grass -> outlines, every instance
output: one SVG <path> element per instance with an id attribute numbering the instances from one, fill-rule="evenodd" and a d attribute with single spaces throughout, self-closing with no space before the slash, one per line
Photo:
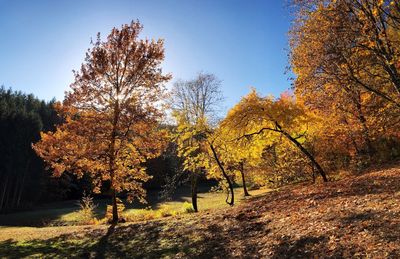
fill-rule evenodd
<path id="1" fill-rule="evenodd" d="M 164 217 L 175 216 L 180 216 L 184 214 L 194 212 L 192 207 L 191 200 L 191 196 L 181 196 L 179 200 L 175 200 L 166 202 L 158 203 L 145 209 L 128 209 L 124 211 L 123 216 L 130 221 L 136 221 L 156 219 Z M 216 209 L 227 208 L 231 207 L 225 203 L 226 193 L 220 192 L 209 192 L 205 193 L 200 193 L 198 196 L 198 207 L 200 211 L 211 211 Z M 234 191 L 236 204 L 242 203 L 245 199 L 241 188 L 235 188 Z M 251 195 L 255 196 L 263 194 L 269 191 L 269 189 L 260 189 L 256 190 L 250 191 Z"/>
<path id="2" fill-rule="evenodd" d="M 114 230 L 112 226 L 104 224 L 80 226 L 76 224 L 81 216 L 75 201 L 61 204 L 68 208 L 61 208 L 59 203 L 47 205 L 36 211 L 16 213 L 1 217 L 9 222 L 14 219 L 13 224 L 24 223 L 47 222 L 46 227 L 12 226 L 0 226 L 0 258 L 6 258 L 35 257 L 42 258 L 85 257 L 105 253 L 102 243 L 109 243 L 108 236 L 113 236 Z M 173 226 L 166 224 L 158 225 L 162 218 L 170 217 L 174 220 L 191 221 L 191 197 L 184 191 L 167 202 L 157 202 L 150 198 L 151 203 L 145 208 L 131 206 L 123 212 L 123 217 L 137 224 L 149 223 L 154 224 L 155 231 L 172 231 Z M 201 192 L 198 196 L 198 206 L 201 214 L 210 214 L 217 210 L 231 208 L 225 202 L 226 193 L 216 192 Z M 177 245 L 176 240 L 170 240 L 166 235 L 159 242 L 145 248 L 142 252 L 147 254 L 138 254 L 134 256 L 145 257 L 173 256 L 181 250 Z M 141 232 L 138 228 L 133 238 L 122 235 L 129 244 L 125 244 L 127 248 L 134 246 L 141 247 L 149 242 L 146 232 Z M 235 188 L 236 204 L 243 203 L 247 198 L 243 197 L 241 188 Z M 107 202 L 100 199 L 99 205 L 96 209 L 97 216 L 102 216 Z M 253 197 L 269 191 L 268 189 L 250 191 Z M 186 253 L 196 253 L 196 249 L 187 246 L 182 248 Z M 198 235 L 191 235 L 189 239 L 196 243 L 202 240 Z M 118 231 L 132 223 L 118 224 Z M 115 245 L 119 247 L 117 241 L 112 241 Z M 115 256 L 121 255 L 117 250 Z M 92 234 L 87 235 L 88 231 Z"/>
<path id="3" fill-rule="evenodd" d="M 28 226 L 40 227 L 47 226 L 66 226 L 86 224 L 82 219 L 82 215 L 79 211 L 78 201 L 67 201 L 65 202 L 53 203 L 44 205 L 32 211 L 27 211 L 3 215 L 0 215 L 0 226 L 7 226 L 11 227 Z M 171 201 L 159 201 L 157 192 L 149 192 L 148 197 L 148 204 L 144 205 L 138 203 L 126 204 L 126 209 L 122 215 L 127 221 L 135 221 L 148 220 L 171 216 L 177 216 L 190 212 L 188 208 L 191 204 L 190 189 L 186 188 L 182 188 L 173 196 Z M 198 195 L 198 207 L 200 211 L 217 209 L 230 207 L 225 202 L 226 193 L 218 192 L 207 192 L 208 188 L 203 187 Z M 94 212 L 95 216 L 97 220 L 92 221 L 91 224 L 98 224 L 105 223 L 104 219 L 107 205 L 110 200 L 94 200 L 98 205 Z M 238 204 L 243 201 L 242 188 L 235 188 L 235 202 Z M 268 189 L 250 191 L 253 196 L 261 193 L 265 193 Z"/>
<path id="4" fill-rule="evenodd" d="M 113 225 L 70 226 L 35 228 L 30 227 L 0 228 L 0 257 L 9 258 L 34 257 L 41 258 L 61 258 L 65 257 L 134 258 L 400 258 L 400 179 L 400 164 L 392 168 L 384 168 L 333 182 L 312 184 L 305 183 L 283 187 L 279 190 L 257 195 L 253 191 L 253 197 L 231 208 L 225 205 L 213 205 L 214 198 L 224 198 L 223 194 L 204 194 L 200 201 L 204 199 L 202 212 L 192 213 L 165 218 Z M 172 202 L 154 206 L 153 213 L 161 213 L 161 207 L 169 205 L 171 209 L 184 208 Z M 132 210 L 132 213 L 150 213 L 143 210 Z M 208 203 L 210 210 L 203 210 Z"/>

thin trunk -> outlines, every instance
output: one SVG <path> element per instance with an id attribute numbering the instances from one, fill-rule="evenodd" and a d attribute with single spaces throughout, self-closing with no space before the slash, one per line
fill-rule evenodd
<path id="1" fill-rule="evenodd" d="M 112 223 L 118 223 L 119 218 L 118 213 L 117 198 L 115 189 L 113 189 L 112 192 L 112 212 L 113 214 Z"/>
<path id="2" fill-rule="evenodd" d="M 228 183 L 229 189 L 231 194 L 231 198 L 229 202 L 228 200 L 229 198 L 229 194 L 228 197 L 226 199 L 226 203 L 233 207 L 234 203 L 234 194 L 233 185 L 229 177 L 225 171 L 224 167 L 222 165 L 214 148 L 212 144 L 211 143 L 209 144 L 212 151 L 214 157 L 223 175 Z"/>
<path id="3" fill-rule="evenodd" d="M 195 212 L 198 212 L 197 201 L 197 184 L 198 178 L 196 173 L 194 171 L 191 175 L 191 191 L 192 205 Z"/>
<path id="4" fill-rule="evenodd" d="M 3 203 L 5 199 L 5 196 L 8 185 L 8 177 L 6 177 L 6 179 L 4 183 L 4 187 L 0 202 L 0 212 L 2 211 L 3 207 Z"/>
<path id="5" fill-rule="evenodd" d="M 369 130 L 367 125 L 367 121 L 364 115 L 361 104 L 361 100 L 358 101 L 360 102 L 356 102 L 357 112 L 358 110 L 358 116 L 357 116 L 361 124 L 362 128 L 362 135 L 365 141 L 367 149 L 367 154 L 370 160 L 372 158 L 374 151 L 370 137 L 370 135 Z M 361 98 L 359 95 L 359 99 Z"/>
<path id="6" fill-rule="evenodd" d="M 13 178 L 9 179 L 8 184 L 9 182 L 9 191 L 6 192 L 6 194 L 4 204 L 4 211 L 7 212 L 9 210 L 10 206 L 10 193 L 12 193 L 12 179 Z"/>
<path id="7" fill-rule="evenodd" d="M 15 179 L 14 190 L 12 195 L 12 199 L 10 207 L 12 208 L 10 209 L 14 209 L 16 208 L 16 204 L 18 191 L 19 189 L 18 190 L 19 184 L 19 179 L 18 175 Z"/>
<path id="8" fill-rule="evenodd" d="M 314 184 L 316 180 L 315 175 L 315 171 L 313 163 L 311 166 L 312 170 L 312 178 Z"/>
<path id="9" fill-rule="evenodd" d="M 303 154 L 307 156 L 307 157 L 315 167 L 316 168 L 318 173 L 320 174 L 323 179 L 324 182 L 327 182 L 328 180 L 324 171 L 317 161 L 315 159 L 311 153 L 309 153 L 307 149 L 303 147 L 301 143 L 299 142 L 288 133 L 282 129 L 278 123 L 276 123 L 276 125 L 280 132 L 294 144 L 303 152 Z"/>
<path id="10" fill-rule="evenodd" d="M 26 177 L 26 176 L 28 173 L 29 168 L 30 164 L 30 156 L 27 161 L 25 170 L 23 174 L 22 180 L 19 193 L 18 192 L 17 203 L 17 207 L 19 207 L 22 195 L 23 189 L 24 189 L 24 185 Z"/>
<path id="11" fill-rule="evenodd" d="M 244 162 L 240 162 L 240 172 L 242 180 L 243 189 L 244 193 L 244 196 L 250 196 L 250 194 L 248 192 L 246 185 L 244 170 Z"/>
<path id="12" fill-rule="evenodd" d="M 116 196 L 115 183 L 115 162 L 116 164 L 115 157 L 115 142 L 117 135 L 117 127 L 119 116 L 119 104 L 118 100 L 117 100 L 114 107 L 114 111 L 113 126 L 111 134 L 110 153 L 110 160 L 109 164 L 111 181 L 112 201 L 113 210 L 113 214 L 112 223 L 117 224 L 119 219 Z"/>
<path id="13" fill-rule="evenodd" d="M 367 150 L 367 152 L 369 159 L 372 159 L 374 153 L 374 149 L 372 145 L 372 143 L 370 137 L 369 130 L 366 124 L 366 120 L 364 116 L 361 114 L 359 118 L 362 126 L 362 134 L 366 144 Z"/>

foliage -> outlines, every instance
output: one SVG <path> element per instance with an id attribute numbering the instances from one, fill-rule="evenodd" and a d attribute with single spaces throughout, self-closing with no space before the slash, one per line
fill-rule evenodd
<path id="1" fill-rule="evenodd" d="M 78 212 L 79 214 L 79 221 L 84 224 L 88 224 L 96 222 L 95 214 L 95 210 L 97 207 L 93 200 L 93 197 L 88 194 L 84 193 L 79 203 L 80 209 Z"/>
<path id="2" fill-rule="evenodd" d="M 145 191 L 142 187 L 142 182 L 149 179 L 143 165 L 145 161 L 158 155 L 163 150 L 165 133 L 158 130 L 158 125 L 163 113 L 155 103 L 163 96 L 162 84 L 168 80 L 171 76 L 162 74 L 160 65 L 164 57 L 163 41 L 138 40 L 138 36 L 142 29 L 140 22 L 123 25 L 121 29 L 114 28 L 104 42 L 98 37 L 92 48 L 88 52 L 84 63 L 79 72 L 75 72 L 75 81 L 71 86 L 71 91 L 67 93 L 64 102 L 56 105 L 57 112 L 64 118 L 65 123 L 59 125 L 54 133 L 41 133 L 41 142 L 35 143 L 34 148 L 38 155 L 44 159 L 54 171 L 54 176 L 59 176 L 66 171 L 70 171 L 80 177 L 88 173 L 93 182 L 94 192 L 99 193 L 103 182 L 109 182 L 113 198 L 113 220 L 117 222 L 118 218 L 116 203 L 116 194 L 123 191 L 128 191 L 130 201 L 134 198 L 144 201 Z"/>
<path id="3" fill-rule="evenodd" d="M 182 205 L 182 211 L 185 213 L 193 213 L 194 211 L 194 210 L 191 204 L 185 201 Z"/>
<path id="4" fill-rule="evenodd" d="M 178 157 L 182 158 L 182 170 L 190 173 L 192 192 L 192 202 L 193 208 L 197 213 L 197 183 L 199 175 L 203 174 L 209 163 L 210 159 L 207 151 L 210 145 L 207 139 L 212 129 L 213 120 L 215 120 L 217 114 L 216 112 L 223 98 L 220 90 L 221 82 L 214 74 L 206 74 L 200 73 L 196 79 L 188 81 L 179 81 L 174 84 L 171 101 L 173 112 L 177 125 L 176 131 L 174 133 L 174 140 L 177 145 Z"/>
<path id="5" fill-rule="evenodd" d="M 280 98 L 275 100 L 271 97 L 260 97 L 253 89 L 249 94 L 242 99 L 237 105 L 230 110 L 227 116 L 221 124 L 228 128 L 235 137 L 233 140 L 238 141 L 243 141 L 243 139 L 251 141 L 252 149 L 254 153 L 253 157 L 265 158 L 263 155 L 264 151 L 268 151 L 270 147 L 274 147 L 285 143 L 289 143 L 295 147 L 302 155 L 296 160 L 292 161 L 293 157 L 285 161 L 297 164 L 305 157 L 312 168 L 315 168 L 316 172 L 321 175 L 324 181 L 327 180 L 325 172 L 312 153 L 313 153 L 307 145 L 313 134 L 313 128 L 319 120 L 313 113 L 309 113 L 302 104 L 297 102 L 290 94 L 283 94 Z M 272 161 L 276 160 L 279 154 L 274 151 Z M 284 157 L 287 154 L 281 153 Z"/>
<path id="6" fill-rule="evenodd" d="M 296 9 L 296 21 L 290 31 L 291 39 L 290 59 L 292 68 L 296 76 L 294 83 L 296 98 L 322 117 L 324 121 L 320 125 L 315 148 L 331 170 L 335 170 L 346 167 L 361 168 L 373 163 L 387 161 L 394 157 L 383 154 L 389 152 L 382 150 L 381 142 L 399 137 L 399 125 L 398 115 L 400 111 L 399 40 L 400 11 L 398 1 L 364 0 L 360 1 L 344 0 L 329 1 L 321 0 L 305 2 L 307 1 L 294 1 Z"/>

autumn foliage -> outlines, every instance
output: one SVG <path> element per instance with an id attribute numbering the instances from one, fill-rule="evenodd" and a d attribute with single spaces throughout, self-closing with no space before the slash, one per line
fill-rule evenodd
<path id="1" fill-rule="evenodd" d="M 197 191 L 199 179 L 216 179 L 228 192 L 226 203 L 234 205 L 234 184 L 241 181 L 244 196 L 249 196 L 248 186 L 279 185 L 307 180 L 328 182 L 339 170 L 361 170 L 371 165 L 397 159 L 400 155 L 400 114 L 400 4 L 396 1 L 364 0 L 315 0 L 311 1 L 293 0 L 294 22 L 290 32 L 290 66 L 295 75 L 293 89 L 278 96 L 264 96 L 253 89 L 228 111 L 225 117 L 221 117 L 219 110 L 222 101 L 221 82 L 214 74 L 200 73 L 192 80 L 177 80 L 167 100 L 162 86 L 171 77 L 162 73 L 160 66 L 164 56 L 163 41 L 138 40 L 142 27 L 137 21 L 113 30 L 104 42 L 99 37 L 88 52 L 80 71 L 75 72 L 75 80 L 63 103 L 57 103 L 55 107 L 63 121 L 54 132 L 42 133 L 40 142 L 34 144 L 35 151 L 42 157 L 58 176 L 67 171 L 81 177 L 85 174 L 89 175 L 95 192 L 101 192 L 109 185 L 113 200 L 113 222 L 118 220 L 116 197 L 118 193 L 127 192 L 129 199 L 136 198 L 143 200 L 145 193 L 142 183 L 149 179 L 144 165 L 147 160 L 159 156 L 166 145 L 166 131 L 160 130 L 163 103 L 168 103 L 172 109 L 171 114 L 175 121 L 169 128 L 170 145 L 177 158 L 178 170 L 189 177 L 191 183 L 193 211 L 197 211 Z"/>
<path id="2" fill-rule="evenodd" d="M 158 129 L 159 122 L 163 114 L 156 102 L 163 96 L 163 83 L 169 80 L 169 76 L 162 74 L 160 66 L 161 62 L 164 58 L 163 40 L 154 41 L 137 39 L 142 27 L 138 22 L 133 22 L 118 29 L 114 28 L 108 36 L 106 41 L 101 41 L 100 36 L 86 55 L 86 59 L 79 71 L 75 72 L 75 81 L 71 86 L 71 91 L 67 92 L 64 102 L 56 105 L 56 109 L 64 121 L 54 132 L 42 133 L 40 142 L 35 144 L 34 148 L 38 155 L 44 159 L 54 171 L 54 175 L 58 176 L 66 171 L 72 172 L 81 178 L 85 174 L 89 174 L 95 192 L 100 192 L 104 183 L 108 182 L 113 198 L 113 222 L 118 221 L 116 194 L 126 190 L 130 199 L 137 198 L 143 201 L 145 192 L 141 183 L 150 179 L 145 170 L 144 163 L 147 159 L 155 157 L 162 151 L 164 144 L 164 133 Z"/>

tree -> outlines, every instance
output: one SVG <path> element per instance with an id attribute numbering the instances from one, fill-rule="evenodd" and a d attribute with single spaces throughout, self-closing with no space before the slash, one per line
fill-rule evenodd
<path id="1" fill-rule="evenodd" d="M 295 0 L 296 11 L 296 20 L 291 30 L 291 62 L 293 70 L 297 76 L 295 84 L 300 93 L 309 88 L 313 89 L 317 92 L 322 91 L 328 87 L 339 89 L 343 87 L 353 90 L 357 89 L 364 92 L 368 92 L 400 108 L 400 90 L 399 55 L 400 5 L 397 1 L 363 0 L 358 1 L 350 0 L 317 0 L 311 1 Z"/>
<path id="2" fill-rule="evenodd" d="M 261 162 L 262 152 L 264 146 L 262 141 L 251 141 L 248 139 L 237 139 L 237 134 L 235 136 L 236 128 L 229 128 L 235 125 L 231 125 L 222 121 L 209 138 L 209 140 L 212 145 L 215 152 L 218 156 L 215 162 L 219 168 L 223 165 L 227 170 L 218 169 L 214 166 L 210 168 L 208 174 L 211 174 L 215 178 L 219 178 L 220 173 L 224 174 L 224 171 L 228 171 L 229 175 L 235 176 L 235 174 L 239 174 L 242 182 L 244 196 L 249 196 L 246 184 L 246 175 L 245 170 L 247 166 L 254 166 Z M 214 152 L 212 152 L 211 156 L 215 157 Z M 233 191 L 230 187 L 232 196 L 233 196 Z M 224 176 L 225 180 L 230 177 Z M 219 166 L 217 159 L 218 159 L 221 166 Z M 228 187 L 230 185 L 228 181 Z"/>
<path id="3" fill-rule="evenodd" d="M 334 138 L 341 136 L 346 140 L 341 142 L 342 147 L 347 148 L 353 160 L 357 160 L 366 155 L 371 162 L 376 156 L 376 140 L 384 136 L 390 139 L 393 130 L 399 127 L 398 113 L 400 108 L 399 59 L 400 28 L 399 3 L 395 1 L 363 0 L 359 1 L 347 0 L 328 1 L 324 0 L 307 1 L 295 0 L 296 10 L 296 21 L 290 31 L 291 38 L 290 42 L 291 48 L 290 56 L 292 68 L 296 76 L 294 83 L 296 98 L 310 109 L 318 113 L 331 123 L 325 123 L 321 137 L 330 143 L 337 142 Z"/>
<path id="4" fill-rule="evenodd" d="M 195 124 L 198 119 L 202 118 L 206 118 L 209 123 L 215 123 L 219 109 L 221 108 L 221 103 L 224 99 L 221 90 L 221 81 L 213 74 L 200 72 L 195 79 L 186 81 L 182 80 L 175 81 L 172 91 L 171 104 L 174 111 L 179 111 L 190 123 Z"/>
<path id="5" fill-rule="evenodd" d="M 24 94 L 20 92 L 14 92 L 10 89 L 7 90 L 0 86 L 0 147 L 0 186 L 0 212 L 8 212 L 15 209 L 27 208 L 30 204 L 34 204 L 46 196 L 51 196 L 51 193 L 43 194 L 48 186 L 46 183 L 47 177 L 42 173 L 44 169 L 43 163 L 36 155 L 31 148 L 31 143 L 35 142 L 39 139 L 41 130 L 53 130 L 53 124 L 58 123 L 58 118 L 52 107 L 54 101 L 46 102 L 40 100 L 30 94 Z"/>
<path id="6" fill-rule="evenodd" d="M 222 83 L 215 75 L 211 74 L 199 73 L 195 79 L 187 81 L 180 80 L 175 83 L 171 92 L 171 104 L 177 123 L 176 140 L 178 144 L 178 154 L 183 160 L 184 170 L 191 173 L 192 204 L 195 211 L 197 211 L 197 188 L 198 176 L 204 171 L 206 158 L 205 155 L 207 151 L 206 145 L 208 132 L 211 124 L 215 122 L 218 109 L 223 99 L 220 88 Z"/>
<path id="7" fill-rule="evenodd" d="M 253 136 L 262 135 L 266 138 L 275 138 L 280 135 L 285 138 L 298 148 L 309 160 L 312 165 L 322 177 L 324 181 L 327 181 L 326 174 L 311 152 L 306 148 L 302 142 L 307 131 L 307 127 L 312 118 L 301 105 L 296 103 L 294 99 L 289 95 L 283 95 L 277 101 L 271 97 L 261 98 L 254 90 L 246 96 L 234 107 L 230 110 L 223 123 L 228 127 L 236 130 L 237 139 L 250 138 Z"/>
<path id="8" fill-rule="evenodd" d="M 123 191 L 128 191 L 128 202 L 135 198 L 144 201 L 145 191 L 142 187 L 142 182 L 150 179 L 145 170 L 144 163 L 147 159 L 155 157 L 162 151 L 164 142 L 164 133 L 158 130 L 159 122 L 163 115 L 157 102 L 163 97 L 163 84 L 170 79 L 170 75 L 163 75 L 160 65 L 164 57 L 163 41 L 143 40 L 137 39 L 143 27 L 138 21 L 123 25 L 121 29 L 113 28 L 106 41 L 101 41 L 99 33 L 97 40 L 86 54 L 86 58 L 80 70 L 75 73 L 75 81 L 71 86 L 71 91 L 67 93 L 64 102 L 56 105 L 56 109 L 64 119 L 64 123 L 58 126 L 55 132 L 42 133 L 40 141 L 33 146 L 38 155 L 44 159 L 54 171 L 54 175 L 58 176 L 67 170 L 81 177 L 87 173 L 92 179 L 95 192 L 99 192 L 103 182 L 108 182 L 112 196 L 113 212 L 113 222 L 118 223 L 117 194 Z"/>

